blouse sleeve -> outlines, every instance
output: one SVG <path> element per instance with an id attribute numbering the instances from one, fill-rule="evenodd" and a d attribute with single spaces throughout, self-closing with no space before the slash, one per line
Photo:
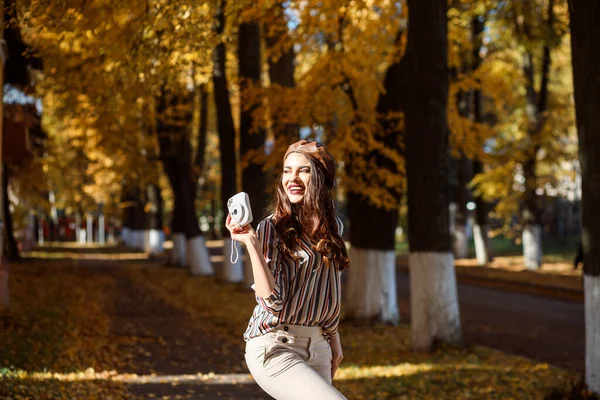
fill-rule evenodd
<path id="1" fill-rule="evenodd" d="M 257 234 L 262 250 L 267 265 L 274 277 L 275 284 L 273 290 L 269 296 L 264 298 L 256 295 L 257 303 L 270 313 L 277 316 L 283 307 L 284 297 L 285 294 L 283 290 L 286 286 L 285 282 L 286 278 L 283 264 L 279 259 L 279 252 L 277 246 L 278 237 L 275 228 L 269 219 L 264 219 L 257 228 Z"/>
<path id="2" fill-rule="evenodd" d="M 340 318 L 340 308 L 339 304 L 341 303 L 341 289 L 338 292 L 339 299 L 338 303 L 338 307 L 334 311 L 332 316 L 324 323 L 323 328 L 323 334 L 325 338 L 328 342 L 332 342 L 331 341 L 338 331 L 338 329 Z M 344 227 L 342 220 L 338 218 L 336 218 L 337 225 L 338 229 L 338 233 L 341 237 L 343 235 Z M 338 288 L 341 288 L 341 270 L 336 275 L 337 280 L 336 283 Z"/>

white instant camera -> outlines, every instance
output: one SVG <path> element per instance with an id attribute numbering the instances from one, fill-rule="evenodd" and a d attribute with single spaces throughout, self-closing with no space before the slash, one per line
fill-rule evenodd
<path id="1" fill-rule="evenodd" d="M 235 195 L 228 200 L 227 205 L 229 213 L 231 216 L 232 223 L 242 227 L 252 222 L 253 218 L 248 194 L 244 192 L 240 192 Z"/>

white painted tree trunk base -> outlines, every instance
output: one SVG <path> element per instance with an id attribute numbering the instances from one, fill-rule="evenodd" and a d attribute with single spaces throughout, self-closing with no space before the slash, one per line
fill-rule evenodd
<path id="1" fill-rule="evenodd" d="M 152 254 L 159 254 L 163 252 L 163 246 L 165 238 L 164 231 L 156 229 L 151 229 L 153 230 L 148 230 L 144 231 L 144 252 Z"/>
<path id="2" fill-rule="evenodd" d="M 454 228 L 453 237 L 453 248 L 454 254 L 456 259 L 463 259 L 468 257 L 469 248 L 468 247 L 468 241 L 467 228 L 466 224 L 464 225 L 460 225 L 456 224 Z"/>
<path id="3" fill-rule="evenodd" d="M 145 230 L 133 230 L 132 233 L 132 243 L 131 247 L 136 250 L 144 251 L 144 244 Z"/>
<path id="4" fill-rule="evenodd" d="M 396 260 L 395 251 L 391 250 L 387 251 L 368 249 L 359 249 L 352 247 L 349 252 L 352 266 L 348 271 L 348 283 L 346 293 L 344 297 L 345 301 L 344 309 L 346 317 L 356 320 L 375 320 L 396 325 L 400 319 L 397 299 L 396 282 Z"/>
<path id="5" fill-rule="evenodd" d="M 411 305 L 411 330 L 413 347 L 419 351 L 429 351 L 436 342 L 459 344 L 462 340 L 456 280 L 454 265 L 454 258 L 452 253 L 424 252 L 410 252 L 409 258 Z"/>
<path id="6" fill-rule="evenodd" d="M 105 243 L 105 218 L 103 214 L 98 215 L 98 223 L 97 240 L 99 244 L 104 245 Z"/>
<path id="7" fill-rule="evenodd" d="M 243 245 L 239 243 L 234 243 L 237 249 L 239 255 L 237 261 L 234 263 L 231 262 L 232 258 L 234 261 L 236 253 L 234 248 L 233 251 L 233 259 L 232 256 L 232 238 L 225 238 L 223 248 L 224 259 L 223 262 L 223 279 L 228 282 L 239 283 L 244 282 Z"/>
<path id="8" fill-rule="evenodd" d="M 487 264 L 490 260 L 489 245 L 489 238 L 488 229 L 487 225 L 479 226 L 481 225 L 474 225 L 473 230 L 474 241 L 475 247 L 475 252 L 478 265 L 482 266 Z"/>
<path id="9" fill-rule="evenodd" d="M 173 246 L 171 250 L 169 262 L 170 264 L 178 266 L 185 266 L 186 264 L 187 243 L 186 242 L 185 234 L 181 233 L 173 233 L 172 238 Z"/>
<path id="10" fill-rule="evenodd" d="M 586 348 L 585 352 L 586 356 L 585 367 L 585 381 L 588 388 L 592 393 L 600 394 L 600 276 L 593 276 L 585 274 L 584 279 L 585 311 L 586 339 Z"/>
<path id="11" fill-rule="evenodd" d="M 197 236 L 187 241 L 188 266 L 192 275 L 211 276 L 215 273 L 213 266 L 210 260 L 210 256 L 203 236 Z"/>
<path id="12" fill-rule="evenodd" d="M 124 245 L 128 247 L 131 247 L 131 234 L 132 232 L 130 228 L 128 227 L 123 227 L 121 230 L 121 239 Z"/>
<path id="13" fill-rule="evenodd" d="M 537 270 L 541 267 L 542 261 L 542 225 L 526 225 L 524 228 L 522 237 L 524 261 L 525 267 L 530 270 Z"/>
<path id="14" fill-rule="evenodd" d="M 88 214 L 86 218 L 87 218 L 86 231 L 86 235 L 87 243 L 91 245 L 94 241 L 93 232 L 93 218 L 92 216 Z"/>

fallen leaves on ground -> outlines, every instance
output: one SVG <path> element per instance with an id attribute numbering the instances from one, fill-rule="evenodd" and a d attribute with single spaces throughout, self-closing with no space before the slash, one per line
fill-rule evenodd
<path id="1" fill-rule="evenodd" d="M 576 374 L 556 367 L 482 347 L 441 348 L 432 353 L 412 352 L 410 345 L 410 327 L 404 324 L 397 327 L 381 325 L 363 327 L 343 323 L 340 329 L 344 351 L 344 362 L 336 377 L 335 384 L 349 399 L 505 399 L 542 398 L 556 388 L 567 387 L 578 378 Z M 186 271 L 176 270 L 152 269 L 140 279 L 138 283 L 149 285 L 166 300 L 196 316 L 197 321 L 208 321 L 215 333 L 222 339 L 239 343 L 240 359 L 244 346 L 241 337 L 255 304 L 252 292 L 230 283 L 218 283 L 214 278 L 190 277 Z"/>
<path id="2" fill-rule="evenodd" d="M 167 339 L 171 347 L 176 348 L 194 343 L 189 337 L 200 331 L 213 339 L 209 345 L 217 357 L 206 362 L 217 371 L 230 374 L 247 372 L 243 360 L 244 344 L 242 336 L 255 303 L 253 293 L 240 285 L 221 282 L 217 278 L 193 277 L 184 269 L 162 268 L 156 264 L 133 264 L 123 261 L 121 265 L 95 272 L 82 267 L 60 265 L 58 260 L 14 267 L 11 274 L 12 309 L 0 318 L 0 398 L 23 399 L 27 398 L 42 399 L 124 399 L 133 397 L 127 390 L 124 381 L 138 378 L 129 372 L 131 360 L 136 360 L 138 369 L 146 369 L 141 379 L 158 375 L 147 364 L 139 364 L 140 357 L 151 359 L 159 355 L 147 351 L 146 344 L 162 347 Z M 410 349 L 410 326 L 356 326 L 345 323 L 340 327 L 345 358 L 334 383 L 348 399 L 541 399 L 553 390 L 567 388 L 579 377 L 569 371 L 483 347 L 441 348 L 432 353 L 417 353 Z M 174 327 L 175 337 L 166 339 L 143 336 L 143 329 L 136 335 L 113 335 L 110 330 L 111 316 L 106 307 L 107 299 L 116 294 L 117 279 L 131 281 L 143 293 L 152 293 L 152 301 L 139 301 L 136 312 L 159 300 L 170 307 L 145 310 L 149 316 L 168 310 L 182 310 L 186 325 Z M 211 378 L 211 374 L 193 370 L 188 373 Z M 199 341 L 194 347 L 201 349 L 204 343 Z"/>
<path id="3" fill-rule="evenodd" d="M 107 371 L 122 366 L 117 346 L 108 334 L 109 318 L 102 309 L 106 294 L 110 292 L 111 279 L 102 275 L 93 275 L 59 263 L 15 265 L 11 270 L 10 280 L 11 308 L 0 317 L 0 399 L 124 399 L 131 398 L 124 385 L 97 375 L 95 371 Z"/>

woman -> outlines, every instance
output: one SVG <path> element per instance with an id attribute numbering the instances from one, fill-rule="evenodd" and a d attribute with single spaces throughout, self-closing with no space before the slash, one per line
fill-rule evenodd
<path id="1" fill-rule="evenodd" d="M 331 190 L 335 181 L 335 164 L 332 157 L 320 143 L 302 140 L 289 147 L 285 155 L 282 176 L 277 184 L 275 199 L 270 216 L 259 223 L 256 233 L 250 226 L 240 227 L 233 225 L 229 215 L 226 224 L 232 238 L 245 244 L 252 266 L 257 304 L 244 335 L 247 344 L 245 358 L 250 371 L 258 384 L 275 399 L 293 400 L 298 399 L 346 399 L 332 385 L 332 380 L 343 357 L 338 329 L 341 295 L 340 271 L 350 266 L 342 235 L 342 222 L 335 217 Z"/>

